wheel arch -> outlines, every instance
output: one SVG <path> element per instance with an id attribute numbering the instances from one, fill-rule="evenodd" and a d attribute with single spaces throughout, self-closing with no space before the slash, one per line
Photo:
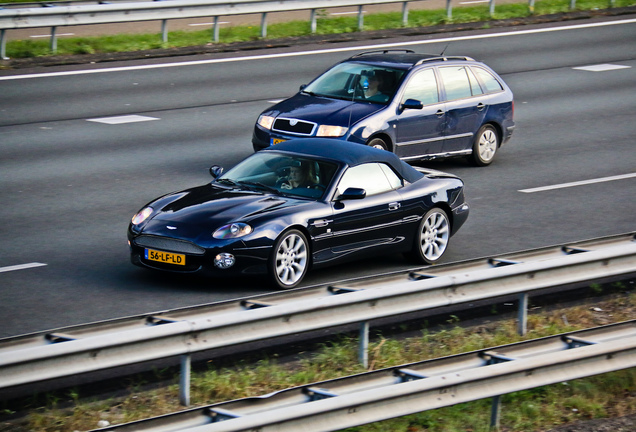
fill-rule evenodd
<path id="1" fill-rule="evenodd" d="M 482 124 L 479 129 L 484 126 L 488 125 L 493 127 L 494 128 L 498 138 L 498 144 L 497 148 L 500 148 L 503 144 L 503 128 L 500 124 L 495 121 L 487 121 Z"/>
<path id="2" fill-rule="evenodd" d="M 304 235 L 307 240 L 309 249 L 309 262 L 308 266 L 310 270 L 313 265 L 313 257 L 314 245 L 312 237 L 309 232 L 308 227 L 304 225 L 299 223 L 295 223 L 288 226 L 281 230 L 276 239 L 277 239 L 282 235 L 290 230 L 294 229 L 300 231 Z M 276 253 L 273 250 L 272 253 Z"/>
<path id="3" fill-rule="evenodd" d="M 388 147 L 388 151 L 393 152 L 395 151 L 393 140 L 391 136 L 388 133 L 380 131 L 382 132 L 377 132 L 373 134 L 367 139 L 365 144 L 368 145 L 372 140 L 377 138 L 381 139 L 386 143 Z"/>

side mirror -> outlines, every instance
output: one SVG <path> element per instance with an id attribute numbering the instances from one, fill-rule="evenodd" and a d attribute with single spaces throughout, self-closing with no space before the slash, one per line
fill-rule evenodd
<path id="1" fill-rule="evenodd" d="M 214 178 L 212 179 L 216 179 L 221 176 L 224 170 L 223 169 L 223 168 L 217 165 L 214 165 L 209 168 L 210 175 Z"/>
<path id="2" fill-rule="evenodd" d="M 402 110 L 411 109 L 422 109 L 424 104 L 420 101 L 413 99 L 408 99 L 402 103 L 400 107 Z"/>
<path id="3" fill-rule="evenodd" d="M 303 91 L 307 86 L 307 84 L 302 84 L 301 86 L 300 84 L 299 91 Z"/>
<path id="4" fill-rule="evenodd" d="M 361 188 L 350 187 L 345 190 L 343 194 L 342 194 L 338 197 L 338 201 L 362 199 L 366 197 L 366 190 Z"/>

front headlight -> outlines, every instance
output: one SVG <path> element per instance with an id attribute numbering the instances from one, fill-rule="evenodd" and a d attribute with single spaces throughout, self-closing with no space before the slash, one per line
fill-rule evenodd
<path id="1" fill-rule="evenodd" d="M 319 137 L 341 137 L 347 132 L 348 128 L 339 126 L 321 125 L 318 130 L 317 135 Z"/>
<path id="2" fill-rule="evenodd" d="M 268 130 L 271 130 L 275 117 L 266 115 L 260 115 L 258 119 L 257 123 L 262 127 Z"/>
<path id="3" fill-rule="evenodd" d="M 138 225 L 145 221 L 148 217 L 152 214 L 153 210 L 151 207 L 146 207 L 140 211 L 135 215 L 133 216 L 132 221 L 131 221 L 133 225 Z"/>
<path id="4" fill-rule="evenodd" d="M 250 225 L 243 223 L 233 223 L 224 226 L 218 229 L 213 233 L 213 237 L 217 239 L 226 239 L 239 238 L 249 234 L 253 231 L 252 227 Z"/>

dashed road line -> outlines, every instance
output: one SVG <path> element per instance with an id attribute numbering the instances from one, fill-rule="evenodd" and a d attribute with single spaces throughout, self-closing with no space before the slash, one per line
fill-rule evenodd
<path id="1" fill-rule="evenodd" d="M 626 69 L 631 68 L 631 66 L 612 64 L 599 64 L 597 65 L 591 65 L 587 66 L 575 67 L 572 69 L 586 71 L 597 72 L 614 71 L 612 70 Z"/>
<path id="2" fill-rule="evenodd" d="M 620 180 L 632 178 L 636 178 L 636 173 L 635 173 L 606 177 L 574 182 L 559 184 L 548 186 L 533 188 L 518 190 L 518 192 L 525 193 L 533 193 L 566 188 L 579 186 L 599 183 Z"/>
<path id="3" fill-rule="evenodd" d="M 87 121 L 99 123 L 109 124 L 111 125 L 150 121 L 159 120 L 159 118 L 137 115 L 125 115 L 123 116 L 119 116 L 107 117 L 99 118 L 87 119 Z"/>
<path id="4" fill-rule="evenodd" d="M 22 270 L 39 267 L 46 266 L 48 265 L 44 263 L 40 263 L 35 262 L 31 263 L 30 263 L 18 265 L 2 267 L 0 267 L 0 273 L 13 271 Z"/>

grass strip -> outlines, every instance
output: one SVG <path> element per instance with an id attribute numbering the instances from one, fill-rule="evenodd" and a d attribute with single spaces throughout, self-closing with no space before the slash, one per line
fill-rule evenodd
<path id="1" fill-rule="evenodd" d="M 612 299 L 597 304 L 550 311 L 535 310 L 528 316 L 528 333 L 524 337 L 517 335 L 516 320 L 496 320 L 474 327 L 463 327 L 456 316 L 451 316 L 446 325 L 434 331 L 426 328 L 425 321 L 420 336 L 406 339 L 391 339 L 378 334 L 370 345 L 369 371 L 456 354 L 633 319 L 636 311 L 636 292 L 615 295 Z M 212 361 L 208 363 L 206 371 L 193 373 L 191 384 L 191 406 L 200 406 L 246 397 L 263 395 L 270 392 L 358 373 L 365 372 L 357 360 L 357 338 L 342 337 L 331 343 L 323 344 L 317 351 L 305 354 L 293 362 L 281 362 L 274 358 L 245 359 L 232 367 L 216 367 Z M 545 431 L 554 426 L 579 420 L 622 416 L 636 412 L 636 368 L 510 394 L 502 396 L 501 430 L 525 432 Z M 102 421 L 118 424 L 182 410 L 178 400 L 178 377 L 172 377 L 174 384 L 159 389 L 142 392 L 143 382 L 131 383 L 128 396 L 99 401 L 82 398 L 76 390 L 69 391 L 66 398 L 49 399 L 47 407 L 35 409 L 29 414 L 23 429 L 11 429 L 15 431 L 68 431 L 94 429 Z M 489 427 L 490 399 L 486 399 L 353 428 L 349 432 L 385 431 L 400 432 L 487 432 Z"/>
<path id="2" fill-rule="evenodd" d="M 170 32 L 167 43 L 162 42 L 160 33 L 152 34 L 125 34 L 96 37 L 80 37 L 58 38 L 56 55 L 67 55 L 109 53 L 198 46 L 211 44 L 212 34 L 211 30 Z M 570 12 L 570 0 L 538 0 L 535 4 L 534 14 L 530 13 L 527 2 L 496 5 L 494 16 L 490 15 L 488 5 L 454 7 L 451 18 L 447 18 L 446 9 L 430 10 L 413 10 L 409 12 L 407 27 L 425 27 L 443 24 L 452 24 L 478 22 L 501 19 L 520 18 L 531 16 Z M 9 58 L 31 58 L 51 55 L 49 41 L 45 39 L 36 40 L 9 40 L 6 45 L 6 53 Z M 321 35 L 349 33 L 358 32 L 357 17 L 353 16 L 330 17 L 322 10 L 318 15 L 316 34 Z M 307 36 L 311 34 L 309 21 L 292 21 L 268 25 L 268 39 Z M 260 26 L 234 26 L 221 28 L 219 34 L 219 44 L 260 40 Z M 401 12 L 367 14 L 364 19 L 364 30 L 381 30 L 403 28 Z M 610 7 L 610 0 L 577 0 L 575 11 L 599 10 Z M 626 7 L 636 5 L 635 0 L 615 0 L 612 7 Z"/>

